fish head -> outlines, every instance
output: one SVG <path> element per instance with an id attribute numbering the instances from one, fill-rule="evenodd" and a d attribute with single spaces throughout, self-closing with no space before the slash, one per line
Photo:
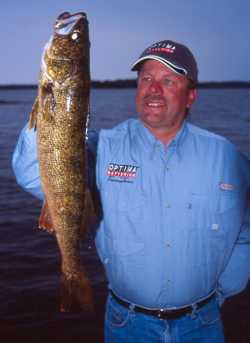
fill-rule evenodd
<path id="1" fill-rule="evenodd" d="M 68 12 L 63 12 L 57 19 L 54 26 L 54 32 L 50 40 L 45 47 L 42 59 L 42 71 L 46 73 L 46 75 L 50 81 L 59 83 L 60 84 L 64 83 L 67 79 L 71 78 L 81 71 L 89 67 L 89 50 L 88 21 L 85 13 L 81 12 L 75 14 L 71 14 Z"/>

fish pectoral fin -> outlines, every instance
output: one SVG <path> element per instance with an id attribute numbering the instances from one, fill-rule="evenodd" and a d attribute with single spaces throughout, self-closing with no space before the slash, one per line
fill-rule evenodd
<path id="1" fill-rule="evenodd" d="M 42 86 L 40 87 L 39 92 L 39 97 L 42 109 L 41 114 L 42 117 L 46 122 L 53 123 L 54 121 L 56 106 L 56 102 L 53 90 L 53 85 L 50 81 L 46 80 L 43 80 Z"/>
<path id="2" fill-rule="evenodd" d="M 52 219 L 49 210 L 48 205 L 46 200 L 45 200 L 42 207 L 39 219 L 39 228 L 43 230 L 47 231 L 50 233 L 55 233 L 55 228 L 54 230 Z"/>
<path id="3" fill-rule="evenodd" d="M 54 98 L 51 94 L 48 94 L 43 100 L 43 107 L 42 116 L 45 121 L 49 123 L 54 123 L 55 121 L 55 112 L 56 104 Z"/>
<path id="4" fill-rule="evenodd" d="M 29 129 L 36 128 L 37 118 L 39 106 L 39 100 L 38 96 L 37 96 L 32 107 L 32 108 L 29 119 L 28 126 Z"/>
<path id="5" fill-rule="evenodd" d="M 89 314 L 94 314 L 94 308 L 93 293 L 92 288 L 89 281 L 85 275 L 83 271 L 78 272 L 78 273 L 70 275 L 62 274 L 61 283 L 61 299 L 60 312 L 76 312 L 83 311 L 91 313 Z"/>

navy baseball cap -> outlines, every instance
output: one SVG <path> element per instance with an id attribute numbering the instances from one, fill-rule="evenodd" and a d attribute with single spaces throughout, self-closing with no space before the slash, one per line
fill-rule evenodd
<path id="1" fill-rule="evenodd" d="M 186 46 L 176 42 L 168 40 L 157 42 L 152 45 L 144 50 L 143 52 L 133 65 L 130 70 L 135 71 L 139 70 L 142 64 L 146 60 L 151 59 L 159 61 L 178 74 L 184 75 L 191 80 L 196 84 L 198 81 L 198 70 L 196 60 L 191 52 Z"/>

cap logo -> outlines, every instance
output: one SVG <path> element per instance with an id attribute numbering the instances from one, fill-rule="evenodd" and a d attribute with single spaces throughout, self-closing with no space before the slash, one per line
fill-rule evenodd
<path id="1" fill-rule="evenodd" d="M 176 48 L 175 46 L 169 43 L 163 42 L 159 42 L 154 44 L 149 48 L 148 48 L 146 52 L 149 53 L 155 52 L 159 52 L 174 53 L 174 52 Z"/>

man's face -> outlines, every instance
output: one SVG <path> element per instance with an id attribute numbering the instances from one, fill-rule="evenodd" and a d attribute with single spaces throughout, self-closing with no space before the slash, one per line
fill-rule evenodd
<path id="1" fill-rule="evenodd" d="M 185 117 L 187 108 L 190 108 L 196 97 L 196 90 L 190 88 L 190 81 L 185 77 L 174 72 L 160 62 L 153 60 L 146 60 L 143 64 L 139 72 L 136 99 L 136 105 L 139 116 L 142 121 L 153 133 L 159 131 L 173 131 L 177 132 L 181 125 Z"/>

